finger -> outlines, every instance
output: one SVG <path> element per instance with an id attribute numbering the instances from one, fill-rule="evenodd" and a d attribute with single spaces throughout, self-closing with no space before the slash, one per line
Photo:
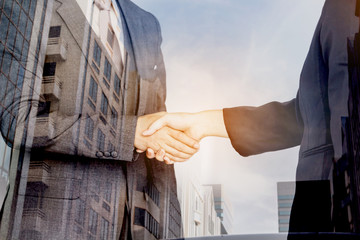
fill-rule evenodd
<path id="1" fill-rule="evenodd" d="M 166 156 L 164 158 L 165 163 L 169 165 L 174 164 L 174 161 L 170 160 L 170 158 Z"/>
<path id="2" fill-rule="evenodd" d="M 169 133 L 171 137 L 178 141 L 173 141 L 171 142 L 175 143 L 177 142 L 176 146 L 172 146 L 174 147 L 180 151 L 192 154 L 196 153 L 200 147 L 199 142 L 189 136 L 183 132 L 172 129 L 169 129 Z M 181 145 L 180 143 L 181 141 Z"/>
<path id="3" fill-rule="evenodd" d="M 165 126 L 166 126 L 166 121 L 165 117 L 166 116 L 162 117 L 157 120 L 151 124 L 149 128 L 142 133 L 145 136 L 149 136 L 153 134 L 158 130 Z"/>
<path id="4" fill-rule="evenodd" d="M 136 148 L 136 152 L 139 153 L 143 153 L 144 151 L 145 150 L 137 149 Z"/>
<path id="5" fill-rule="evenodd" d="M 147 158 L 151 159 L 155 158 L 155 154 L 153 150 L 154 149 L 148 148 L 146 152 L 146 154 Z"/>
<path id="6" fill-rule="evenodd" d="M 192 155 L 193 154 L 189 154 L 179 151 L 176 149 L 168 145 L 165 145 L 163 148 L 167 154 L 173 156 L 169 159 L 173 160 L 176 159 L 178 161 L 185 161 L 189 159 Z"/>
<path id="7" fill-rule="evenodd" d="M 166 153 L 166 156 L 164 157 L 165 163 L 166 161 L 170 164 L 172 164 L 176 162 L 184 162 L 189 160 L 190 159 L 186 159 L 175 157 L 170 154 Z"/>
<path id="8" fill-rule="evenodd" d="M 156 159 L 159 161 L 164 161 L 165 151 L 163 149 L 159 150 L 156 154 Z"/>

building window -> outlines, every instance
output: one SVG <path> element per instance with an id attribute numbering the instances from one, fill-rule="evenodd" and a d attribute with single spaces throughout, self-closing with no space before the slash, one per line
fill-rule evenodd
<path id="1" fill-rule="evenodd" d="M 76 203 L 76 207 L 75 220 L 78 224 L 82 226 L 84 225 L 85 215 L 85 201 L 84 201 L 80 199 L 78 199 Z"/>
<path id="2" fill-rule="evenodd" d="M 97 194 L 101 193 L 100 192 L 101 187 L 101 183 L 100 180 L 96 179 L 97 180 L 94 180 L 93 184 L 93 188 L 92 190 Z"/>
<path id="3" fill-rule="evenodd" d="M 87 115 L 86 123 L 85 128 L 85 135 L 86 135 L 88 139 L 93 140 L 93 139 L 94 123 L 92 119 L 91 119 L 89 115 Z"/>
<path id="4" fill-rule="evenodd" d="M 118 96 L 119 94 L 120 96 L 121 83 L 120 79 L 115 73 L 114 82 L 114 90 Z"/>
<path id="5" fill-rule="evenodd" d="M 150 213 L 149 213 L 144 209 L 139 208 L 135 208 L 134 224 L 146 228 L 155 238 L 159 238 L 159 223 L 154 219 Z"/>
<path id="6" fill-rule="evenodd" d="M 139 208 L 135 208 L 135 211 L 134 224 L 137 225 L 145 227 L 145 216 L 146 210 L 144 209 Z"/>
<path id="7" fill-rule="evenodd" d="M 112 188 L 112 183 L 107 181 L 105 184 L 104 189 L 104 199 L 108 202 L 110 203 L 111 202 Z"/>
<path id="8" fill-rule="evenodd" d="M 22 49 L 24 40 L 23 36 L 21 34 L 17 34 L 16 38 L 15 47 L 16 50 L 15 50 L 14 54 L 16 58 L 16 59 L 20 60 L 21 58 Z M 2 52 L 0 53 L 1 55 L 2 53 Z"/>
<path id="9" fill-rule="evenodd" d="M 175 191 L 171 191 L 170 194 L 170 203 L 169 210 L 170 212 L 169 216 L 170 218 L 169 231 L 171 234 L 173 239 L 174 238 L 180 238 L 181 234 L 181 215 L 180 210 L 177 206 L 177 198 L 176 193 L 173 192 Z"/>
<path id="10" fill-rule="evenodd" d="M 156 188 L 154 184 L 147 184 L 149 185 L 144 188 L 145 193 L 152 199 L 157 206 L 159 206 L 160 202 L 160 193 L 157 188 Z"/>
<path id="11" fill-rule="evenodd" d="M 111 75 L 112 67 L 110 63 L 107 58 L 105 58 L 104 73 L 104 75 L 107 81 L 110 82 L 111 78 Z"/>
<path id="12" fill-rule="evenodd" d="M 20 6 L 16 3 L 18 2 L 14 2 L 12 13 L 11 19 L 15 24 L 16 26 L 18 23 L 18 21 L 20 13 Z"/>
<path id="13" fill-rule="evenodd" d="M 51 103 L 50 101 L 39 101 L 38 106 L 37 117 L 48 117 L 50 113 Z"/>
<path id="14" fill-rule="evenodd" d="M 115 36 L 114 31 L 110 28 L 108 28 L 107 39 L 107 41 L 110 47 L 113 48 L 114 38 Z"/>
<path id="15" fill-rule="evenodd" d="M 279 232 L 288 232 L 288 227 L 280 227 L 279 230 Z"/>
<path id="16" fill-rule="evenodd" d="M 100 240 L 107 240 L 108 238 L 108 233 L 109 223 L 106 219 L 102 218 L 101 225 Z"/>
<path id="17" fill-rule="evenodd" d="M 89 226 L 89 231 L 91 234 L 96 235 L 97 230 L 97 226 L 98 214 L 91 208 L 90 207 L 89 218 L 89 223 L 88 228 Z"/>
<path id="18" fill-rule="evenodd" d="M 101 112 L 106 116 L 108 112 L 108 104 L 109 106 L 108 100 L 104 93 L 102 93 L 101 106 Z"/>
<path id="19" fill-rule="evenodd" d="M 89 94 L 90 98 L 96 103 L 97 102 L 97 98 L 98 84 L 97 83 L 91 75 L 90 79 Z"/>
<path id="20" fill-rule="evenodd" d="M 118 117 L 118 112 L 114 109 L 116 108 L 112 107 L 111 114 L 111 125 L 114 126 L 112 127 L 116 129 L 117 125 Z"/>
<path id="21" fill-rule="evenodd" d="M 47 62 L 49 63 L 45 63 L 44 66 L 43 72 L 43 76 L 54 76 L 55 74 L 56 66 L 56 62 Z"/>
<path id="22" fill-rule="evenodd" d="M 44 192 L 46 188 L 46 186 L 41 182 L 28 182 L 27 184 L 26 191 L 24 207 L 26 209 L 41 209 L 43 208 L 43 204 Z"/>
<path id="23" fill-rule="evenodd" d="M 8 29 L 8 33 L 6 45 L 10 51 L 11 52 L 13 52 L 14 48 L 14 44 L 15 38 L 17 31 L 16 27 L 10 22 L 9 28 Z M 20 27 L 23 25 L 18 26 Z M 22 33 L 24 33 L 23 30 Z"/>
<path id="24" fill-rule="evenodd" d="M 49 38 L 56 38 L 60 37 L 61 30 L 61 26 L 52 26 L 51 28 L 50 26 L 49 34 Z"/>
<path id="25" fill-rule="evenodd" d="M 82 234 L 83 230 L 83 228 L 76 224 L 74 224 L 73 227 L 74 232 L 77 234 Z"/>
<path id="26" fill-rule="evenodd" d="M 2 14 L 1 18 L 0 27 L 3 30 L 0 33 L 0 39 L 4 44 L 6 40 L 7 31 L 6 31 L 8 28 L 9 24 L 9 20 L 6 16 L 5 14 Z"/>
<path id="27" fill-rule="evenodd" d="M 210 234 L 213 235 L 214 235 L 214 222 L 210 216 L 208 216 L 209 226 L 208 224 Z"/>
<path id="28" fill-rule="evenodd" d="M 115 151 L 115 149 L 114 145 L 110 142 L 108 144 L 108 151 L 110 152 Z"/>
<path id="29" fill-rule="evenodd" d="M 110 208 L 109 204 L 107 204 L 104 200 L 102 206 L 106 211 L 110 212 L 111 209 Z"/>
<path id="30" fill-rule="evenodd" d="M 290 211 L 279 211 L 279 216 L 289 216 L 290 215 Z"/>
<path id="31" fill-rule="evenodd" d="M 20 65 L 19 62 L 14 59 L 13 60 L 11 66 L 11 68 L 9 74 L 10 80 L 15 84 L 16 84 L 18 76 L 18 73 Z"/>
<path id="32" fill-rule="evenodd" d="M 279 224 L 289 224 L 289 219 L 279 219 Z"/>
<path id="33" fill-rule="evenodd" d="M 104 151 L 105 149 L 104 150 L 105 142 L 105 134 L 99 129 L 98 128 L 97 142 L 97 146 L 99 151 Z"/>
<path id="34" fill-rule="evenodd" d="M 21 232 L 19 240 L 20 239 L 26 239 L 39 240 L 43 239 L 43 236 L 41 232 L 34 230 L 25 230 L 21 231 Z"/>
<path id="35" fill-rule="evenodd" d="M 292 207 L 292 203 L 278 203 L 279 208 L 291 208 Z"/>
<path id="36" fill-rule="evenodd" d="M 95 69 L 97 72 L 98 74 L 99 72 L 101 57 L 101 51 L 102 53 L 100 46 L 96 43 L 98 42 L 94 41 L 93 59 L 93 61 L 92 65 Z"/>
<path id="37" fill-rule="evenodd" d="M 278 200 L 293 200 L 294 199 L 294 195 L 279 195 L 278 198 Z"/>

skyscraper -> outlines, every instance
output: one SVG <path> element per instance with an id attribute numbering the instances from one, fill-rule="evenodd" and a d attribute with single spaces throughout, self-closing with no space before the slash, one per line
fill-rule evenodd
<path id="1" fill-rule="evenodd" d="M 290 214 L 293 201 L 295 193 L 295 182 L 278 182 L 277 185 L 277 190 L 278 212 L 278 228 L 279 232 L 288 232 L 289 228 Z"/>
<path id="2" fill-rule="evenodd" d="M 0 78 L 0 84 L 1 92 L 0 101 L 2 138 L 1 142 L 0 157 L 2 168 L 2 176 L 8 177 L 11 184 L 6 201 L 1 223 L 1 238 L 4 238 L 10 234 L 15 238 L 19 238 L 20 233 L 18 228 L 14 227 L 13 223 L 19 220 L 17 213 L 22 213 L 23 197 L 18 197 L 17 192 L 25 186 L 27 181 L 21 178 L 21 172 L 23 168 L 29 160 L 30 156 L 18 147 L 32 141 L 31 133 L 25 131 L 35 125 L 29 118 L 21 125 L 17 124 L 24 116 L 23 112 L 29 112 L 31 105 L 25 100 L 30 99 L 39 99 L 39 94 L 38 90 L 41 85 L 41 81 L 42 69 L 45 57 L 47 33 L 49 16 L 51 15 L 52 2 L 46 0 L 42 1 L 32 0 L 21 1 L 3 0 L 0 3 L 0 67 L 1 71 Z M 13 108 L 12 105 L 21 103 L 19 108 Z M 33 110 L 30 114 L 34 114 Z M 6 129 L 9 131 L 2 131 Z"/>

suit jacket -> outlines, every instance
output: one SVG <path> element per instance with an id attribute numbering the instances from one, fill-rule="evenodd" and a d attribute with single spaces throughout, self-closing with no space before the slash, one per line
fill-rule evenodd
<path id="1" fill-rule="evenodd" d="M 328 179 L 331 161 L 332 157 L 341 157 L 342 153 L 341 124 L 341 116 L 347 116 L 348 84 L 347 53 L 347 38 L 353 36 L 358 29 L 358 20 L 355 16 L 355 0 L 342 1 L 332 0 L 326 0 L 323 11 L 315 31 L 311 45 L 301 73 L 299 89 L 296 98 L 284 103 L 272 102 L 259 107 L 238 107 L 224 110 L 225 123 L 233 146 L 241 155 L 250 155 L 292 147 L 300 144 L 299 163 L 297 173 L 297 180 L 315 180 Z"/>
<path id="2" fill-rule="evenodd" d="M 0 114 L 1 118 L 1 132 L 7 143 L 12 146 L 15 136 L 8 134 L 9 130 L 29 121 L 31 127 L 28 127 L 28 137 L 34 137 L 34 141 L 27 141 L 26 145 L 27 149 L 39 148 L 46 149 L 47 151 L 74 155 L 94 158 L 113 159 L 127 161 L 133 161 L 134 140 L 137 117 L 149 113 L 166 111 L 165 102 L 166 95 L 165 70 L 160 46 L 162 41 L 159 23 L 154 16 L 138 7 L 130 1 L 113 1 L 118 5 L 121 12 L 121 21 L 124 34 L 124 43 L 126 53 L 123 66 L 117 68 L 123 68 L 121 72 L 121 103 L 114 107 L 118 112 L 115 121 L 119 124 L 111 129 L 116 132 L 115 144 L 112 156 L 102 156 L 108 149 L 103 149 L 101 154 L 96 154 L 101 150 L 94 148 L 88 149 L 81 140 L 85 131 L 86 119 L 90 116 L 94 122 L 93 128 L 97 129 L 101 122 L 96 120 L 103 116 L 107 123 L 114 119 L 111 109 L 101 116 L 99 105 L 94 112 L 86 112 L 85 106 L 89 87 L 85 80 L 80 79 L 81 71 L 88 73 L 92 70 L 91 65 L 93 50 L 92 38 L 98 39 L 92 31 L 87 31 L 89 27 L 85 16 L 80 14 L 77 19 L 69 18 L 71 14 L 78 15 L 79 7 L 73 7 L 69 0 L 61 0 L 61 5 L 56 11 L 70 30 L 75 41 L 73 45 L 68 43 L 69 51 L 77 50 L 82 58 L 75 59 L 87 61 L 88 65 L 80 66 L 79 78 L 76 85 L 65 84 L 66 79 L 60 79 L 63 83 L 58 107 L 51 107 L 50 114 L 55 123 L 54 135 L 45 134 L 39 137 L 37 133 L 38 119 L 37 113 L 38 103 L 36 94 L 29 99 L 26 95 L 16 98 L 7 104 Z M 19 112 L 18 123 L 7 116 L 6 110 Z M 56 64 L 57 72 L 68 69 L 70 64 L 66 65 L 66 61 L 62 64 Z M 104 87 L 99 83 L 99 90 L 102 90 L 111 102 L 111 92 L 107 93 Z M 35 84 L 34 88 L 36 92 L 41 92 L 43 87 L 39 84 Z M 110 135 L 110 125 L 102 129 L 106 135 Z M 90 41 L 86 45 L 81 45 L 88 37 Z M 32 106 L 25 106 L 23 102 L 30 102 Z M 62 101 L 70 98 L 70 102 L 74 106 L 68 106 L 69 101 Z M 103 50 L 102 55 L 110 58 Z M 101 73 L 98 81 L 101 82 Z M 65 107 L 62 102 L 68 103 Z M 96 142 L 102 139 L 95 139 Z M 65 85 L 69 85 L 65 90 Z M 40 97 L 40 101 L 45 100 Z M 99 145 L 95 142 L 94 146 Z"/>
<path id="3" fill-rule="evenodd" d="M 111 229 L 113 236 L 127 238 L 130 234 L 136 239 L 166 238 L 169 231 L 177 234 L 171 237 L 181 237 L 181 224 L 180 208 L 177 198 L 174 168 L 159 162 L 147 159 L 144 154 L 134 154 L 134 140 L 137 118 L 142 115 L 166 110 L 165 105 L 165 69 L 160 45 L 162 41 L 160 27 L 156 18 L 128 0 L 112 1 L 113 6 L 117 9 L 124 33 L 125 57 L 120 66 L 116 66 L 101 40 L 102 35 L 97 36 L 90 27 L 88 21 L 94 21 L 86 18 L 75 0 L 61 0 L 49 1 L 43 9 L 51 9 L 52 15 L 46 15 L 50 21 L 41 20 L 53 26 L 61 26 L 61 38 L 67 41 L 67 57 L 52 56 L 48 44 L 46 56 L 39 56 L 47 65 L 56 62 L 55 78 L 62 80 L 60 98 L 46 92 L 43 85 L 47 82 L 35 81 L 31 98 L 24 95 L 9 102 L 5 109 L 1 108 L 1 134 L 9 146 L 19 146 L 32 152 L 30 160 L 23 156 L 19 163 L 14 192 L 13 204 L 25 203 L 16 207 L 25 211 L 12 212 L 11 221 L 21 220 L 21 224 L 17 222 L 7 223 L 14 229 L 8 234 L 19 233 L 22 239 L 32 239 L 34 234 L 39 234 L 45 239 L 66 239 L 85 238 L 88 231 L 95 237 L 99 233 L 100 220 L 108 227 L 109 239 Z M 46 220 L 36 227 L 32 224 L 38 213 L 29 211 L 38 200 L 41 195 L 40 209 Z M 120 94 L 115 93 L 109 85 L 114 84 L 114 71 L 121 79 Z M 51 107 L 45 111 L 45 116 L 38 109 L 40 92 L 42 101 L 51 101 Z M 106 58 L 113 66 L 112 79 L 105 79 L 105 68 Z M 15 134 L 8 134 L 22 127 L 27 131 L 22 141 L 15 138 Z M 45 24 L 42 42 L 48 41 L 49 26 Z M 8 110 L 18 113 L 15 122 L 8 118 Z M 176 229 L 169 227 L 169 214 L 180 224 L 172 224 Z M 145 213 L 151 219 L 151 225 L 144 226 Z M 101 107 L 108 99 L 106 111 Z M 14 94 L 2 92 L 5 98 Z M 108 13 L 104 10 L 98 21 Z M 51 118 L 56 126 L 50 126 Z M 113 49 L 119 48 L 115 41 Z M 95 58 L 100 55 L 99 63 Z M 113 114 L 112 108 L 118 113 Z M 99 219 L 98 224 L 93 219 Z M 147 232 L 142 229 L 149 228 Z"/>
<path id="4" fill-rule="evenodd" d="M 240 107 L 229 109 L 224 109 L 225 124 L 233 146 L 241 155 L 250 155 L 292 147 L 300 144 L 300 150 L 296 176 L 297 182 L 306 181 L 310 184 L 298 184 L 293 209 L 296 204 L 297 210 L 292 212 L 292 217 L 296 215 L 300 220 L 297 227 L 290 228 L 294 231 L 330 231 L 330 184 L 314 183 L 325 180 L 330 180 L 333 159 L 342 157 L 342 138 L 341 117 L 348 116 L 347 104 L 348 98 L 348 91 L 347 38 L 353 36 L 358 30 L 358 20 L 355 16 L 355 0 L 340 1 L 336 0 L 326 0 L 322 13 L 314 34 L 312 42 L 301 73 L 299 88 L 296 98 L 284 103 L 273 102 L 259 107 Z M 319 190 L 320 185 L 328 189 Z M 320 200 L 315 202 L 309 198 Z M 310 209 L 309 204 L 315 207 Z"/>

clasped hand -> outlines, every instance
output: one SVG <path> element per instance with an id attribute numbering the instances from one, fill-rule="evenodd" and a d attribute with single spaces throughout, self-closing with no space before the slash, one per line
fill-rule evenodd
<path id="1" fill-rule="evenodd" d="M 146 152 L 148 158 L 155 158 L 160 161 L 164 161 L 169 164 L 175 162 L 182 162 L 187 160 L 199 150 L 199 141 L 206 136 L 228 137 L 224 122 L 222 110 L 212 110 L 195 113 L 168 113 L 162 112 L 139 117 L 136 131 L 135 146 L 138 152 Z"/>
<path id="2" fill-rule="evenodd" d="M 138 118 L 134 143 L 135 147 L 139 153 L 146 151 L 147 158 L 155 158 L 160 161 L 165 161 L 165 163 L 170 164 L 177 162 L 182 162 L 187 160 L 197 152 L 199 148 L 198 136 L 192 134 L 184 129 L 184 127 L 176 123 L 177 121 L 181 121 L 181 118 L 176 118 L 175 125 L 167 124 L 168 113 L 162 112 L 154 114 L 145 115 Z"/>

